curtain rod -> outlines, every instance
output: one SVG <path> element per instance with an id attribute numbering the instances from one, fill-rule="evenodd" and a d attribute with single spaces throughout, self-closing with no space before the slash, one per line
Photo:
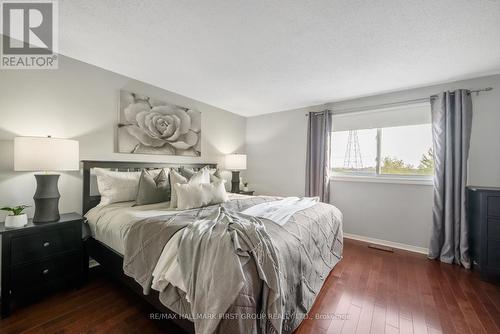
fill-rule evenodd
<path id="1" fill-rule="evenodd" d="M 439 95 L 432 95 L 429 97 L 421 98 L 401 101 L 376 105 L 353 108 L 341 109 L 334 113 L 337 114 L 342 114 L 357 111 L 366 111 L 376 109 L 380 109 L 392 107 L 399 106 L 407 104 L 420 103 L 429 102 L 430 98 L 435 98 Z M 475 93 L 476 97 L 481 92 L 488 92 L 493 90 L 492 86 L 484 88 L 474 90 L 470 90 L 470 94 Z M 311 114 L 315 115 L 321 113 L 322 112 L 314 112 Z M 449 93 L 453 93 L 455 91 L 448 91 Z M 305 116 L 309 116 L 309 113 L 306 113 Z"/>
<path id="2" fill-rule="evenodd" d="M 487 88 L 483 88 L 474 90 L 471 90 L 470 89 L 469 94 L 475 93 L 477 97 L 478 96 L 480 92 L 487 92 L 493 90 L 493 88 L 491 87 L 485 87 Z M 438 95 L 434 94 L 436 95 L 431 95 L 431 98 L 434 98 L 438 96 Z M 448 91 L 448 93 L 454 93 L 454 91 Z"/>

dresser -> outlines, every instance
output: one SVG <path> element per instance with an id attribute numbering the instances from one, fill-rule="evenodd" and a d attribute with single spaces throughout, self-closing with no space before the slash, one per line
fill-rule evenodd
<path id="1" fill-rule="evenodd" d="M 500 187 L 474 187 L 472 186 L 468 188 L 467 196 L 468 206 L 468 221 L 470 230 L 471 254 L 474 268 L 480 272 L 482 279 L 498 283 L 500 282 Z"/>
<path id="2" fill-rule="evenodd" d="M 69 286 L 75 286 L 81 282 L 83 265 L 82 258 L 82 228 L 83 218 L 75 213 L 61 214 L 60 220 L 55 222 L 34 224 L 31 220 L 25 227 L 10 229 L 0 223 L 1 247 L 1 314 L 2 318 L 9 315 L 12 305 L 24 304 L 37 299 L 55 290 Z"/>

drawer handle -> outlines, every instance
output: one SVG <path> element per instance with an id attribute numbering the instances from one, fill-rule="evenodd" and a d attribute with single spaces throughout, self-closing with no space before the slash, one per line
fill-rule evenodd
<path id="1" fill-rule="evenodd" d="M 41 272 L 45 275 L 49 273 L 49 269 L 45 269 Z"/>
<path id="2" fill-rule="evenodd" d="M 43 247 L 49 247 L 50 246 L 50 242 L 44 242 Z"/>

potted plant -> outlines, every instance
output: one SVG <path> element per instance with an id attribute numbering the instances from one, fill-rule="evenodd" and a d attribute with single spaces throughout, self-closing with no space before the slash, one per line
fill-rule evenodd
<path id="1" fill-rule="evenodd" d="M 24 205 L 19 205 L 21 206 L 11 207 L 4 207 L 0 209 L 0 210 L 5 211 L 11 212 L 5 219 L 5 227 L 14 228 L 18 227 L 22 227 L 26 225 L 28 221 L 27 214 L 23 212 L 25 209 L 29 207 L 30 206 Z"/>
<path id="2" fill-rule="evenodd" d="M 248 184 L 248 182 L 243 182 L 243 191 L 249 191 Z"/>

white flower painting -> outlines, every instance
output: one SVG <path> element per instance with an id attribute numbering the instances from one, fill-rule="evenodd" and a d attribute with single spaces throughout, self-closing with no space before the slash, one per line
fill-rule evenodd
<path id="1" fill-rule="evenodd" d="M 177 106 L 142 95 L 126 91 L 120 91 L 120 118 L 118 126 L 118 152 L 122 153 L 197 156 L 201 156 L 201 112 L 187 108 Z"/>

